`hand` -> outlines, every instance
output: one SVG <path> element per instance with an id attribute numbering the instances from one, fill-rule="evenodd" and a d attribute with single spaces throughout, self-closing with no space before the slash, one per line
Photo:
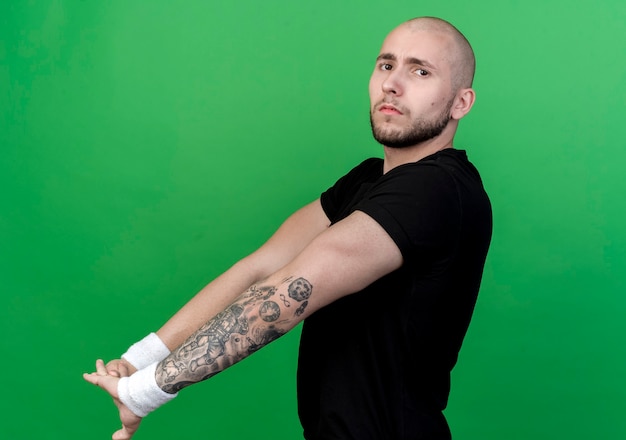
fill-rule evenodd
<path id="1" fill-rule="evenodd" d="M 124 359 L 117 359 L 109 361 L 106 365 L 106 369 L 109 375 L 116 377 L 125 377 L 131 375 L 138 370 L 134 366 Z"/>
<path id="2" fill-rule="evenodd" d="M 122 428 L 114 433 L 112 437 L 113 440 L 130 440 L 137 430 L 142 419 L 129 410 L 119 399 L 117 388 L 120 377 L 128 376 L 128 371 L 126 367 L 120 367 L 117 372 L 121 376 L 115 376 L 109 373 L 103 361 L 99 359 L 96 362 L 96 372 L 82 374 L 85 380 L 105 390 L 112 397 L 114 402 L 118 409 L 121 422 L 122 422 Z"/>

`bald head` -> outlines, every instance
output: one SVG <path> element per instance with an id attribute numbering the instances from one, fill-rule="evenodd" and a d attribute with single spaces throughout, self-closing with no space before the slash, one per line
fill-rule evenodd
<path id="1" fill-rule="evenodd" d="M 417 30 L 441 33 L 447 35 L 452 41 L 452 49 L 449 55 L 449 60 L 452 71 L 452 86 L 455 91 L 464 88 L 469 88 L 472 86 L 475 69 L 475 58 L 473 50 L 470 44 L 463 34 L 455 27 L 447 21 L 433 17 L 420 17 L 409 20 L 399 26 L 405 26 L 412 30 L 419 31 Z"/>

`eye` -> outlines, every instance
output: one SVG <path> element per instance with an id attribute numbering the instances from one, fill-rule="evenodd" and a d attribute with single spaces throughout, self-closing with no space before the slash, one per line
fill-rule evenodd
<path id="1" fill-rule="evenodd" d="M 381 63 L 379 66 L 380 69 L 384 71 L 388 71 L 392 69 L 394 67 L 391 64 L 387 63 Z"/>
<path id="2" fill-rule="evenodd" d="M 425 77 L 429 76 L 430 73 L 426 70 L 422 69 L 416 69 L 415 72 L 418 76 L 423 77 Z"/>

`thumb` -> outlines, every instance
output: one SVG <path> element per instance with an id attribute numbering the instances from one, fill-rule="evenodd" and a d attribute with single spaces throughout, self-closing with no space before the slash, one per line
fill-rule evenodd
<path id="1" fill-rule="evenodd" d="M 132 438 L 132 434 L 129 433 L 125 427 L 123 427 L 123 428 L 115 432 L 112 437 L 112 440 L 128 440 Z"/>

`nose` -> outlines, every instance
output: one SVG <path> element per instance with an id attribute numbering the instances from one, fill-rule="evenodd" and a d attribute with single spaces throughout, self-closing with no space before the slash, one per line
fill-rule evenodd
<path id="1" fill-rule="evenodd" d="M 400 72 L 393 70 L 388 72 L 385 78 L 382 83 L 382 89 L 385 94 L 400 95 L 402 94 L 403 89 L 399 75 Z"/>

